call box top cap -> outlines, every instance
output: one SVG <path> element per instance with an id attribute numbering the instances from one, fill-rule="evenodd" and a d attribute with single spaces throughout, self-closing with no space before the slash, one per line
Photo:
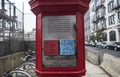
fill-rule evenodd
<path id="1" fill-rule="evenodd" d="M 29 5 L 30 3 L 31 9 L 35 14 L 44 13 L 50 13 L 48 14 L 52 13 L 56 13 L 54 12 L 58 13 L 58 12 L 66 14 L 64 13 L 69 12 L 73 14 L 74 13 L 78 12 L 79 10 L 83 15 L 85 13 L 89 6 L 89 4 L 90 0 L 30 0 Z"/>

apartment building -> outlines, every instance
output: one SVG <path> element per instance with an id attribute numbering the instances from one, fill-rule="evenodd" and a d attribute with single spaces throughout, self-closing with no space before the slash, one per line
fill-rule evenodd
<path id="1" fill-rule="evenodd" d="M 94 34 L 92 35 L 96 35 L 96 33 L 98 30 L 102 31 L 103 38 L 102 40 L 107 42 L 114 41 L 120 41 L 120 0 L 92 0 L 90 4 L 90 10 L 89 8 L 90 12 L 90 31 L 91 35 Z"/>
<path id="2" fill-rule="evenodd" d="M 85 35 L 85 41 L 90 41 L 90 11 L 88 10 L 85 15 L 84 18 L 84 20 L 85 24 L 84 22 L 85 27 L 84 25 Z"/>

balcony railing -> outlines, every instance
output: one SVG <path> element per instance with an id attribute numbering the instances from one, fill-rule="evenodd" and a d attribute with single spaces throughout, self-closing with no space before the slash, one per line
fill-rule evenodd
<path id="1" fill-rule="evenodd" d="M 104 5 L 101 0 L 97 2 L 96 2 L 95 6 L 96 4 L 95 11 L 96 11 L 102 7 L 104 6 Z"/>
<path id="2" fill-rule="evenodd" d="M 105 15 L 101 13 L 102 14 L 100 14 L 96 16 L 97 20 L 99 20 L 105 18 Z"/>
<path id="3" fill-rule="evenodd" d="M 93 18 L 92 22 L 95 23 L 97 22 L 97 19 L 95 18 Z"/>
<path id="4" fill-rule="evenodd" d="M 101 30 L 106 30 L 107 28 L 106 27 L 102 27 Z"/>
<path id="5" fill-rule="evenodd" d="M 102 13 L 100 17 L 100 18 L 104 18 L 105 17 L 105 13 Z"/>
<path id="6" fill-rule="evenodd" d="M 99 30 L 103 30 L 101 31 L 106 30 L 106 26 L 102 26 L 101 24 L 101 27 L 96 27 L 95 31 Z M 96 24 L 96 26 L 97 26 L 97 25 Z"/>
<path id="7" fill-rule="evenodd" d="M 100 18 L 100 14 L 99 13 L 96 17 L 98 20 Z"/>
<path id="8" fill-rule="evenodd" d="M 96 23 L 100 20 L 105 19 L 105 15 L 106 14 L 102 13 L 98 15 L 94 15 L 92 21 L 94 23 Z"/>

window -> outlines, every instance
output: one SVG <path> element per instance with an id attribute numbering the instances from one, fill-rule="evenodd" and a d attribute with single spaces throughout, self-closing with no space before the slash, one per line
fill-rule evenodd
<path id="1" fill-rule="evenodd" d="M 96 17 L 99 18 L 100 18 L 100 12 L 98 10 L 96 13 Z"/>
<path id="2" fill-rule="evenodd" d="M 101 23 L 100 20 L 97 24 L 97 29 L 101 29 L 102 27 L 101 28 Z"/>
<path id="3" fill-rule="evenodd" d="M 107 41 L 107 33 L 104 32 L 103 35 L 103 41 Z"/>
<path id="4" fill-rule="evenodd" d="M 116 41 L 116 32 L 114 31 L 110 31 L 109 33 L 110 37 L 110 41 Z"/>
<path id="5" fill-rule="evenodd" d="M 105 28 L 106 26 L 106 19 L 105 19 L 101 21 L 102 28 Z"/>
<path id="6" fill-rule="evenodd" d="M 102 3 L 106 2 L 104 1 L 106 0 L 102 0 Z"/>
<path id="7" fill-rule="evenodd" d="M 95 3 L 92 8 L 92 11 L 95 11 L 95 7 L 96 9 L 95 5 Z"/>
<path id="8" fill-rule="evenodd" d="M 96 6 L 97 7 L 98 7 L 102 5 L 102 1 L 100 0 L 96 0 L 96 4 L 95 2 Z"/>
<path id="9" fill-rule="evenodd" d="M 117 3 L 119 7 L 120 5 L 120 0 L 117 0 Z"/>
<path id="10" fill-rule="evenodd" d="M 88 26 L 88 30 L 90 30 L 90 26 Z"/>
<path id="11" fill-rule="evenodd" d="M 110 25 L 115 24 L 114 15 L 113 15 L 108 18 L 109 22 L 108 20 L 109 24 Z"/>
<path id="12" fill-rule="evenodd" d="M 106 15 L 106 10 L 105 12 L 106 8 L 104 7 L 101 12 L 103 16 Z"/>
<path id="13" fill-rule="evenodd" d="M 118 13 L 118 20 L 120 20 L 120 10 Z"/>
<path id="14" fill-rule="evenodd" d="M 116 0 L 114 3 L 114 9 L 119 10 L 120 4 L 120 0 Z"/>
<path id="15" fill-rule="evenodd" d="M 111 1 L 108 5 L 108 12 L 111 12 L 113 8 L 113 1 Z"/>
<path id="16" fill-rule="evenodd" d="M 93 26 L 93 30 L 94 32 L 97 28 L 96 24 L 94 24 Z"/>

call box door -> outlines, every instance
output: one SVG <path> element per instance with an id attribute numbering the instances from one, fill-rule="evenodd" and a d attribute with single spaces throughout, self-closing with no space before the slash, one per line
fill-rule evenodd
<path id="1" fill-rule="evenodd" d="M 76 53 L 77 55 L 76 46 L 76 29 L 75 31 L 76 25 L 76 16 L 74 15 L 68 15 L 66 16 L 43 16 L 42 21 L 42 50 L 43 48 L 42 53 L 42 67 L 45 68 L 52 67 L 50 68 L 59 67 L 57 68 L 66 67 L 77 67 L 77 57 Z"/>

